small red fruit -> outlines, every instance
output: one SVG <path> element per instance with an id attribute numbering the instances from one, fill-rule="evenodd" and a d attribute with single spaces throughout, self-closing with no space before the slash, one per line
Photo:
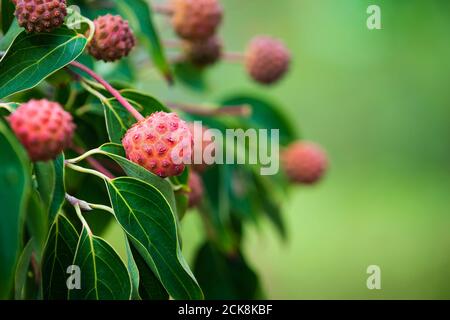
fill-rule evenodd
<path id="1" fill-rule="evenodd" d="M 202 180 L 199 174 L 194 171 L 191 171 L 190 174 L 188 183 L 190 190 L 189 194 L 188 195 L 188 204 L 189 208 L 193 208 L 198 206 L 201 202 L 203 197 L 204 191 L 203 181 Z"/>
<path id="2" fill-rule="evenodd" d="M 56 28 L 60 27 L 62 25 L 67 14 L 66 4 L 66 0 L 13 0 L 16 9 L 14 14 L 17 18 L 19 26 L 24 27 L 27 32 L 49 32 Z"/>
<path id="3" fill-rule="evenodd" d="M 223 13 L 223 10 L 218 0 L 173 0 L 172 3 L 173 12 L 172 23 L 177 34 L 184 39 L 193 41 L 204 40 L 214 35 L 218 26 L 221 22 Z"/>
<path id="4" fill-rule="evenodd" d="M 185 170 L 185 164 L 190 163 L 192 153 L 193 139 L 186 122 L 182 120 L 174 113 L 156 112 L 135 124 L 127 131 L 122 141 L 128 159 L 133 162 L 138 164 L 162 178 L 180 175 Z"/>
<path id="5" fill-rule="evenodd" d="M 219 61 L 221 57 L 222 53 L 222 44 L 220 40 L 216 37 L 212 37 L 205 40 L 199 41 L 185 41 L 183 44 L 183 50 L 187 61 L 200 68 L 212 65 Z"/>
<path id="6" fill-rule="evenodd" d="M 65 149 L 70 146 L 75 128 L 71 114 L 65 111 L 60 104 L 43 99 L 44 100 L 32 100 L 19 106 L 12 114 L 9 118 L 9 121 L 12 129 L 27 151 L 32 161 L 45 161 L 53 159 Z"/>
<path id="7" fill-rule="evenodd" d="M 267 85 L 272 84 L 281 79 L 288 70 L 290 63 L 290 54 L 289 52 L 282 42 L 267 36 L 258 36 L 252 40 L 247 50 L 245 61 L 247 70 L 251 77 L 257 82 Z"/>
<path id="8" fill-rule="evenodd" d="M 291 182 L 309 184 L 314 184 L 320 180 L 327 168 L 327 157 L 325 153 L 318 145 L 308 142 L 296 142 L 287 147 L 283 152 L 281 159 L 284 171 Z"/>
<path id="9" fill-rule="evenodd" d="M 120 59 L 128 55 L 135 45 L 136 41 L 132 31 L 127 21 L 116 15 L 107 14 L 107 15 L 99 17 L 93 21 L 96 28 L 95 33 L 87 48 L 89 53 L 98 60 L 102 60 L 106 62 L 112 62 Z"/>

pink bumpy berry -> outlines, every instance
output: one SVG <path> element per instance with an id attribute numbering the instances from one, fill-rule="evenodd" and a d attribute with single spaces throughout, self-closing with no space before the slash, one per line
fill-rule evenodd
<path id="1" fill-rule="evenodd" d="M 65 111 L 60 104 L 43 99 L 44 100 L 32 100 L 19 106 L 12 114 L 9 119 L 12 129 L 27 151 L 32 161 L 45 161 L 53 159 L 65 149 L 70 146 L 75 128 L 71 114 Z"/>
<path id="2" fill-rule="evenodd" d="M 308 142 L 296 142 L 287 147 L 282 154 L 282 164 L 285 172 L 290 181 L 296 183 L 313 184 L 319 181 L 325 172 L 327 167 L 327 157 L 325 153 L 318 145 Z"/>
<path id="3" fill-rule="evenodd" d="M 190 174 L 188 183 L 190 190 L 189 194 L 188 195 L 188 204 L 189 208 L 193 208 L 197 206 L 201 203 L 203 196 L 204 191 L 203 182 L 200 176 L 200 175 L 193 171 L 191 171 Z"/>
<path id="4" fill-rule="evenodd" d="M 128 55 L 135 45 L 136 41 L 132 31 L 127 21 L 116 15 L 107 14 L 107 15 L 99 17 L 93 21 L 96 28 L 94 36 L 87 47 L 90 54 L 98 60 L 102 60 L 106 62 L 112 62 L 120 59 Z"/>
<path id="5" fill-rule="evenodd" d="M 251 77 L 257 82 L 267 85 L 272 84 L 281 79 L 288 70 L 290 63 L 290 54 L 284 45 L 284 44 L 277 40 L 266 36 L 258 36 L 252 40 L 247 50 L 245 61 L 247 70 Z"/>
<path id="6" fill-rule="evenodd" d="M 180 175 L 185 170 L 185 164 L 190 163 L 191 159 L 193 142 L 192 136 L 186 123 L 173 113 L 156 112 L 132 126 L 125 135 L 122 141 L 128 159 L 142 166 L 162 178 Z"/>
<path id="7" fill-rule="evenodd" d="M 15 15 L 17 18 L 19 26 L 24 27 L 27 32 L 49 32 L 56 28 L 60 27 L 62 25 L 67 14 L 66 5 L 66 0 L 13 0 L 15 7 Z"/>
<path id="8" fill-rule="evenodd" d="M 218 0 L 173 0 L 172 3 L 173 12 L 172 23 L 177 34 L 182 38 L 188 40 L 204 40 L 214 35 L 218 26 L 221 22 L 223 13 L 223 10 Z"/>

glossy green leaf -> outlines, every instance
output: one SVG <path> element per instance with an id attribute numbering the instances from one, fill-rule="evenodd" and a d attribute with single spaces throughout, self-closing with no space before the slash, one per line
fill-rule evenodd
<path id="1" fill-rule="evenodd" d="M 111 142 L 118 143 L 120 144 L 123 137 L 128 130 L 136 121 L 136 120 L 116 99 L 112 98 L 107 101 L 110 103 L 104 103 L 106 123 L 108 132 Z M 160 102 L 154 98 L 134 90 L 124 89 L 126 90 L 121 90 L 121 93 L 136 110 L 143 115 L 146 116 L 158 111 L 170 111 Z"/>
<path id="2" fill-rule="evenodd" d="M 44 204 L 48 219 L 52 223 L 54 218 L 61 208 L 64 201 L 65 194 L 64 177 L 64 155 L 60 154 L 55 160 L 46 162 L 39 162 L 35 164 L 35 171 L 38 184 L 38 189 L 41 199 Z"/>
<path id="3" fill-rule="evenodd" d="M 137 292 L 134 294 L 143 300 L 167 300 L 169 297 L 169 295 L 153 272 L 149 267 L 145 261 L 137 251 L 132 244 L 131 245 L 127 239 L 127 251 L 129 270 L 131 269 L 130 274 L 135 276 L 135 280 L 134 285 Z"/>
<path id="4" fill-rule="evenodd" d="M 137 110 L 145 116 L 148 116 L 155 112 L 162 111 L 167 112 L 171 112 L 170 109 L 166 107 L 163 103 L 156 98 L 152 96 L 136 90 L 132 89 L 121 89 L 120 92 L 124 98 L 133 103 Z"/>
<path id="5" fill-rule="evenodd" d="M 18 23 L 16 19 L 14 19 L 11 23 L 11 24 L 7 32 L 0 40 L 0 51 L 7 51 L 15 39 L 24 29 L 20 27 L 19 27 Z M 1 56 L 0 59 L 1 61 Z"/>
<path id="6" fill-rule="evenodd" d="M 36 190 L 32 190 L 31 194 L 29 197 L 28 204 L 26 212 L 25 220 L 27 229 L 29 235 L 34 238 L 34 249 L 36 253 L 37 259 L 40 260 L 41 258 L 48 232 L 48 219 L 46 211 L 38 192 Z"/>
<path id="7" fill-rule="evenodd" d="M 70 300 L 130 300 L 132 290 L 130 277 L 126 267 L 119 256 L 109 244 L 104 240 L 89 233 L 87 229 L 83 228 L 74 257 L 73 265 L 79 266 L 81 278 L 81 288 L 69 290 L 68 296 Z"/>
<path id="8" fill-rule="evenodd" d="M 36 33 L 28 34 L 24 31 L 17 36 L 7 52 L 0 62 L 0 99 L 15 93 L 35 87 L 44 79 L 77 58 L 85 48 L 87 40 L 84 36 L 64 27 L 55 30 L 51 33 Z"/>
<path id="9" fill-rule="evenodd" d="M 27 280 L 30 263 L 34 247 L 33 240 L 34 239 L 30 239 L 24 248 L 19 258 L 16 269 L 15 276 L 15 293 L 14 297 L 16 301 L 17 300 L 25 299 L 25 287 Z"/>
<path id="10" fill-rule="evenodd" d="M 153 13 L 148 1 L 142 0 L 130 0 L 124 1 L 120 0 L 116 0 L 116 2 L 119 12 L 130 21 L 134 32 L 139 37 L 139 42 L 145 45 L 148 49 L 153 59 L 154 63 L 169 83 L 173 82 L 172 75 L 166 56 L 153 20 Z"/>
<path id="11" fill-rule="evenodd" d="M 265 98 L 251 95 L 238 95 L 225 99 L 222 103 L 223 106 L 248 105 L 252 107 L 252 112 L 251 116 L 243 121 L 251 128 L 272 129 L 280 129 L 280 144 L 286 145 L 298 139 L 298 134 L 299 128 L 294 126 L 291 122 L 285 115 L 281 107 Z"/>
<path id="12" fill-rule="evenodd" d="M 242 254 L 238 252 L 226 255 L 215 247 L 210 243 L 205 243 L 200 249 L 196 257 L 194 270 L 197 278 L 205 294 L 206 299 L 219 300 L 241 300 L 256 299 L 258 294 L 259 286 L 258 278 L 254 271 L 248 266 Z"/>
<path id="13" fill-rule="evenodd" d="M 61 214 L 57 214 L 50 230 L 48 238 L 46 243 L 42 260 L 42 273 L 43 295 L 44 299 L 49 300 L 66 300 L 68 295 L 68 290 L 66 282 L 69 276 L 67 269 L 71 264 L 72 266 L 79 237 L 78 233 L 70 221 Z"/>
<path id="14" fill-rule="evenodd" d="M 181 253 L 179 242 L 176 217 L 169 204 L 158 189 L 153 186 L 135 178 L 127 177 L 122 177 L 108 181 L 107 185 L 116 218 L 126 232 L 133 245 L 161 282 L 169 294 L 176 299 L 202 299 L 202 292 Z"/>
<path id="15" fill-rule="evenodd" d="M 0 119 L 0 201 L 1 205 L 0 226 L 0 299 L 5 299 L 10 295 L 13 283 L 14 273 L 16 263 L 21 245 L 21 231 L 28 198 L 31 187 L 30 178 L 31 174 L 27 155 L 21 145 L 16 139 L 4 122 Z"/>
<path id="16" fill-rule="evenodd" d="M 139 270 L 132 253 L 130 244 L 129 243 L 128 238 L 125 243 L 126 244 L 127 262 L 127 268 L 130 275 L 132 288 L 132 300 L 142 300 L 139 293 L 140 283 L 140 275 Z"/>
<path id="17" fill-rule="evenodd" d="M 153 186 L 158 189 L 169 204 L 173 211 L 176 212 L 176 202 L 172 187 L 167 180 L 163 179 L 140 166 L 128 160 L 125 156 L 125 152 L 122 146 L 118 144 L 111 143 L 107 143 L 98 148 L 93 150 L 93 154 L 103 155 L 108 157 L 116 162 L 125 172 L 129 177 L 134 177 L 147 183 Z"/>
<path id="18" fill-rule="evenodd" d="M 176 192 L 175 196 L 177 209 L 177 213 L 179 220 L 182 220 L 185 215 L 185 214 L 188 209 L 189 202 L 189 198 L 186 192 L 179 190 L 181 191 Z"/>

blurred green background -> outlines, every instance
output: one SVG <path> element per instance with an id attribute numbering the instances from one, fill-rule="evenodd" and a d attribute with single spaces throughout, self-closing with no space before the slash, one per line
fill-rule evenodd
<path id="1" fill-rule="evenodd" d="M 325 181 L 313 188 L 297 188 L 283 208 L 289 233 L 288 242 L 282 242 L 268 222 L 248 227 L 245 248 L 249 263 L 260 275 L 267 298 L 278 299 L 363 299 L 450 298 L 450 19 L 450 2 L 446 0 L 371 0 L 257 0 L 253 1 L 223 0 L 226 16 L 221 32 L 228 51 L 242 51 L 249 39 L 256 34 L 269 34 L 283 39 L 292 52 L 294 58 L 291 73 L 278 85 L 269 89 L 255 85 L 248 79 L 241 64 L 222 63 L 208 72 L 209 90 L 207 96 L 181 87 L 167 88 L 155 70 L 148 68 L 141 73 L 142 88 L 169 101 L 200 102 L 219 101 L 223 96 L 243 92 L 259 92 L 277 101 L 301 129 L 304 138 L 320 142 L 329 153 L 331 166 Z M 193 211 L 182 222 L 184 250 L 190 262 L 203 237 L 201 221 Z M 372 4 L 380 5 L 382 12 L 382 30 L 369 31 L 366 26 L 366 8 Z M 381 269 L 381 290 L 368 290 L 366 286 L 368 265 L 378 265 Z M 113 226 L 109 233 L 110 241 L 118 246 L 117 229 Z M 171 29 L 166 21 L 160 20 L 161 30 Z M 164 39 L 174 38 L 170 31 L 164 31 Z"/>

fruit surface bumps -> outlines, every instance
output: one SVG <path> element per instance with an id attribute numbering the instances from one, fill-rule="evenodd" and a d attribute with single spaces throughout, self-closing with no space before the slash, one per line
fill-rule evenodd
<path id="1" fill-rule="evenodd" d="M 201 203 L 203 197 L 204 191 L 203 181 L 202 180 L 199 174 L 194 171 L 191 171 L 190 174 L 188 183 L 190 190 L 189 194 L 188 195 L 188 204 L 189 208 L 193 208 L 197 206 Z"/>
<path id="2" fill-rule="evenodd" d="M 172 23 L 176 33 L 183 39 L 194 41 L 204 40 L 209 38 L 214 35 L 222 20 L 223 10 L 218 0 L 173 0 L 172 3 L 173 12 Z"/>
<path id="3" fill-rule="evenodd" d="M 93 38 L 87 46 L 88 51 L 92 56 L 98 60 L 102 60 L 106 62 L 112 62 L 120 59 L 128 55 L 135 45 L 136 41 L 128 22 L 117 15 L 108 14 L 93 20 L 96 28 Z"/>
<path id="4" fill-rule="evenodd" d="M 282 165 L 288 179 L 292 182 L 296 183 L 313 184 L 319 181 L 327 169 L 327 157 L 322 148 L 315 144 L 310 142 L 296 142 L 287 147 L 283 152 L 282 157 Z"/>
<path id="5" fill-rule="evenodd" d="M 267 36 L 258 36 L 253 39 L 247 49 L 246 53 L 245 62 L 248 73 L 256 82 L 267 85 L 273 84 L 282 78 L 288 70 L 290 63 L 290 54 L 289 52 L 282 42 Z"/>
<path id="6" fill-rule="evenodd" d="M 186 164 L 191 162 L 192 150 L 193 142 L 192 135 L 186 123 L 182 120 L 174 113 L 156 112 L 135 124 L 127 131 L 122 141 L 128 159 L 133 162 L 138 164 L 155 174 L 163 178 L 180 175 L 185 168 Z"/>
<path id="7" fill-rule="evenodd" d="M 58 155 L 66 148 L 70 147 L 75 127 L 71 114 L 65 111 L 60 104 L 43 99 L 44 100 L 32 100 L 19 106 L 12 114 L 9 118 L 9 121 L 12 129 L 27 151 L 32 161 L 45 161 L 53 159 Z"/>
<path id="8" fill-rule="evenodd" d="M 60 27 L 62 25 L 67 14 L 66 4 L 66 0 L 13 0 L 15 7 L 15 15 L 17 18 L 19 26 L 24 27 L 27 32 L 49 32 L 56 28 Z"/>
<path id="9" fill-rule="evenodd" d="M 183 49 L 185 56 L 186 60 L 198 67 L 205 67 L 211 65 L 215 63 L 221 58 L 222 52 L 222 43 L 217 37 L 213 36 L 205 40 L 197 41 L 185 41 L 183 44 Z"/>

